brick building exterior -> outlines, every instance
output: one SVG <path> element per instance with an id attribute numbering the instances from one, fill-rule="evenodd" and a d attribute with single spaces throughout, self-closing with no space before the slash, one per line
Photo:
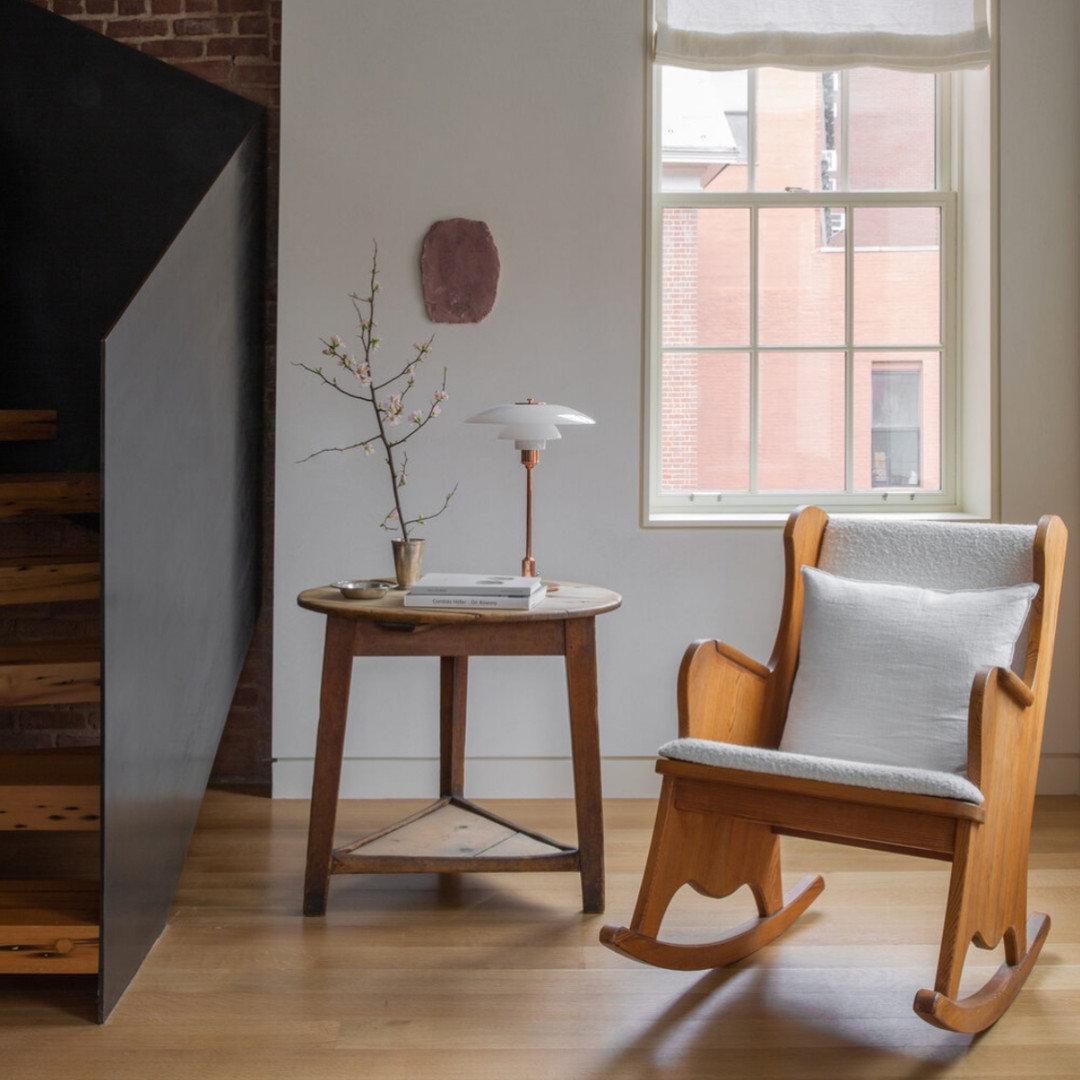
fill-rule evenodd
<path id="1" fill-rule="evenodd" d="M 856 491 L 892 486 L 935 490 L 941 481 L 940 376 L 940 222 L 936 207 L 857 207 L 852 214 L 819 206 L 765 206 L 758 211 L 756 266 L 751 255 L 751 211 L 743 206 L 666 206 L 662 213 L 660 336 L 664 351 L 661 396 L 661 493 L 746 492 L 751 486 L 751 275 L 757 273 L 756 334 L 761 347 L 757 371 L 757 491 L 842 492 L 845 482 L 845 293 L 850 291 L 853 314 L 853 481 Z M 850 190 L 932 191 L 935 185 L 934 85 L 929 77 L 879 70 L 852 73 L 848 113 Z M 754 161 L 756 192 L 834 192 L 839 111 L 826 108 L 826 96 L 837 93 L 836 75 L 771 69 L 759 71 Z M 738 109 L 709 129 L 694 101 L 692 127 L 671 123 L 676 136 L 705 132 L 718 149 L 695 169 L 691 151 L 664 149 L 663 190 L 707 194 L 748 192 L 747 146 L 725 150 L 719 140 L 740 128 Z M 889 385 L 918 395 L 908 410 L 917 422 L 905 432 L 899 409 L 881 408 Z M 853 281 L 846 281 L 845 238 L 852 230 Z M 886 383 L 891 375 L 911 375 L 911 384 Z M 922 353 L 882 347 L 931 345 Z M 904 439 L 917 450 L 900 455 Z M 810 347 L 813 351 L 784 351 L 784 347 Z"/>

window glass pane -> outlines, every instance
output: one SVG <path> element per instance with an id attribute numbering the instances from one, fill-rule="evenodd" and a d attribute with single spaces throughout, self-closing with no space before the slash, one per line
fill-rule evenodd
<path id="1" fill-rule="evenodd" d="M 764 345 L 842 345 L 844 341 L 845 264 L 842 243 L 835 249 L 822 247 L 826 217 L 822 207 L 766 208 L 759 211 L 759 342 Z"/>
<path id="2" fill-rule="evenodd" d="M 854 340 L 857 345 L 938 345 L 941 338 L 940 210 L 934 207 L 862 207 L 853 209 L 854 277 Z"/>
<path id="3" fill-rule="evenodd" d="M 712 72 L 664 66 L 661 70 L 661 189 L 666 192 L 745 191 L 747 186 L 747 72 Z"/>
<path id="4" fill-rule="evenodd" d="M 860 352 L 855 354 L 853 405 L 854 418 L 853 481 L 856 490 L 940 490 L 942 453 L 941 440 L 941 356 L 938 352 L 913 353 Z"/>
<path id="5" fill-rule="evenodd" d="M 670 352 L 664 354 L 661 426 L 661 489 L 664 494 L 710 491 L 747 491 L 749 487 L 750 403 L 749 357 L 744 353 L 714 353 Z"/>
<path id="6" fill-rule="evenodd" d="M 666 208 L 662 218 L 661 335 L 664 347 L 685 345 L 744 346 L 750 342 L 750 212 L 746 209 L 714 209 Z"/>
<path id="7" fill-rule="evenodd" d="M 759 191 L 779 191 L 792 190 L 819 191 L 823 189 L 823 153 L 827 143 L 838 138 L 838 80 L 830 73 L 832 90 L 826 102 L 823 77 L 820 73 L 777 69 L 759 69 L 756 73 L 756 160 L 755 189 Z"/>
<path id="8" fill-rule="evenodd" d="M 759 439 L 758 488 L 763 491 L 843 491 L 845 483 L 845 363 L 843 352 L 822 353 L 763 353 L 759 359 Z"/>
<path id="9" fill-rule="evenodd" d="M 921 411 L 921 373 L 916 370 L 897 370 L 875 368 L 872 373 L 871 384 L 872 397 L 871 422 L 873 429 L 919 428 Z"/>
<path id="10" fill-rule="evenodd" d="M 936 184 L 936 80 L 932 73 L 903 72 L 876 68 L 858 68 L 850 71 L 848 128 L 849 146 L 849 188 L 853 190 L 933 190 Z"/>

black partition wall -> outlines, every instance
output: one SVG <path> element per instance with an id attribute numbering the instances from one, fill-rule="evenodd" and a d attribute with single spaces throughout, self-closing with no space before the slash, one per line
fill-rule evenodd
<path id="1" fill-rule="evenodd" d="M 228 164 L 106 338 L 103 353 L 103 514 L 104 557 L 102 1001 L 116 1001 L 163 927 L 254 624 L 257 590 L 257 494 L 261 358 L 256 348 L 261 280 L 250 238 L 260 232 L 262 209 L 253 180 L 258 174 L 259 136 L 254 131 Z"/>
<path id="2" fill-rule="evenodd" d="M 256 616 L 263 304 L 262 108 L 20 0 L 0 0 L 0 363 L 0 408 L 58 408 L 57 440 L 3 447 L 0 472 L 98 471 L 102 474 L 103 603 L 102 748 L 102 941 L 99 993 L 101 1019 L 107 1016 L 163 928 Z"/>

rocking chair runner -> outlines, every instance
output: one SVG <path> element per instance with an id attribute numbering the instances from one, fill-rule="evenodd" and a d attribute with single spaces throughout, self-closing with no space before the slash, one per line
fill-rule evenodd
<path id="1" fill-rule="evenodd" d="M 1035 527 L 830 518 L 811 506 L 793 513 L 784 532 L 787 583 L 773 658 L 765 667 L 719 641 L 696 641 L 685 654 L 678 678 L 679 738 L 661 747 L 657 770 L 663 778 L 654 835 L 630 927 L 604 926 L 600 940 L 620 954 L 657 966 L 689 971 L 728 965 L 751 954 L 790 926 L 824 888 L 820 875 L 807 876 L 782 895 L 779 835 L 801 836 L 953 862 L 935 988 L 917 991 L 915 1013 L 938 1027 L 968 1033 L 984 1030 L 1002 1016 L 1032 969 L 1050 926 L 1048 915 L 1026 912 L 1030 827 L 1067 536 L 1061 519 L 1048 515 Z M 658 937 L 669 902 L 684 883 L 712 898 L 726 897 L 746 883 L 756 900 L 758 916 L 710 944 L 675 944 Z M 1004 940 L 1005 962 L 979 991 L 957 999 L 968 943 L 993 949 Z M 1018 675 L 1008 660 L 1027 613 L 1028 622 Z M 931 715 L 912 715 L 933 694 L 959 701 L 929 701 Z M 878 658 L 875 664 L 859 663 L 859 654 Z"/>

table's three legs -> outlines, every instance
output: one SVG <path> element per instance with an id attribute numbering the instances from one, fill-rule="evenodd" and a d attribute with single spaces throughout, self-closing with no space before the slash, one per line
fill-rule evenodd
<path id="1" fill-rule="evenodd" d="M 340 782 L 353 660 L 354 622 L 328 615 L 325 636 L 319 718 L 310 813 L 303 910 L 305 916 L 325 915 L 328 893 L 333 839 Z"/>
<path id="2" fill-rule="evenodd" d="M 303 910 L 306 916 L 323 915 L 326 910 L 354 652 L 355 623 L 328 615 L 324 651 L 319 719 L 310 814 Z M 565 621 L 565 655 L 583 909 L 587 914 L 604 911 L 604 854 L 594 619 L 586 618 Z M 464 775 L 468 658 L 464 656 L 440 657 L 440 796 L 464 798 Z"/>

